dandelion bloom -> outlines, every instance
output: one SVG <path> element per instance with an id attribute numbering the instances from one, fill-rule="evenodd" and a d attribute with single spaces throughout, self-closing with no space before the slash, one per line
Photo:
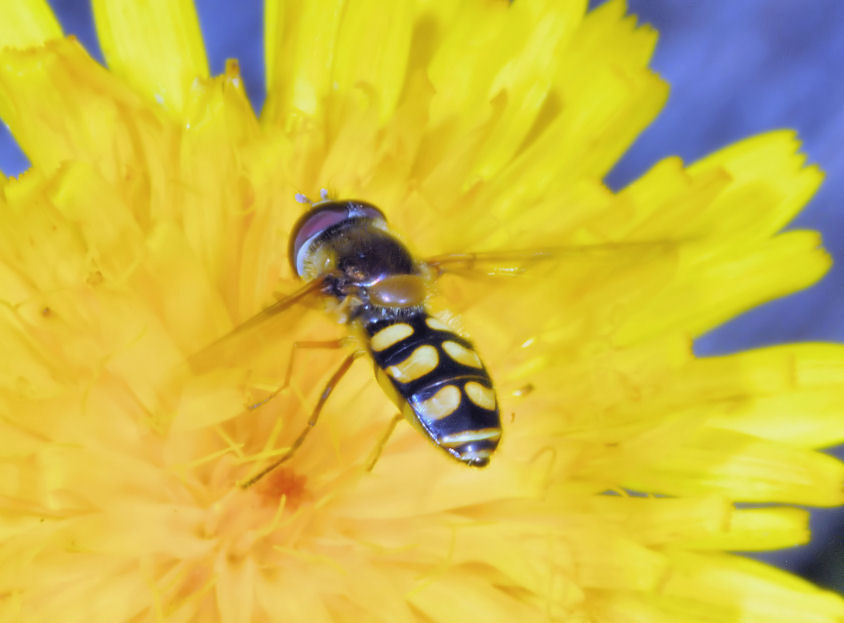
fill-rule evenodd
<path id="1" fill-rule="evenodd" d="M 789 621 L 841 621 L 844 601 L 778 570 L 726 552 L 777 548 L 807 541 L 806 511 L 776 504 L 833 506 L 842 503 L 843 464 L 815 449 L 842 441 L 844 350 L 838 345 L 800 344 L 703 359 L 692 356 L 692 339 L 745 309 L 816 282 L 830 264 L 814 232 L 781 231 L 817 188 L 822 174 L 804 163 L 791 132 L 774 132 L 745 140 L 690 166 L 669 157 L 616 194 L 600 180 L 663 105 L 667 87 L 646 67 L 657 37 L 614 1 L 587 15 L 582 2 L 267 2 L 265 20 L 267 103 L 257 118 L 244 94 L 236 63 L 210 78 L 196 15 L 188 0 L 92 3 L 107 70 L 62 32 L 43 0 L 24 0 L 0 9 L 0 111 L 33 167 L 0 187 L 2 315 L 0 619 L 11 621 Z M 295 440 L 330 375 L 337 351 L 299 351 L 289 386 L 257 409 L 248 408 L 277 389 L 294 340 L 336 338 L 346 330 L 326 314 L 307 308 L 183 374 L 186 359 L 298 285 L 286 261 L 287 236 L 301 209 L 292 196 L 321 189 L 373 202 L 420 256 L 477 250 L 568 249 L 520 274 L 479 279 L 442 276 L 430 303 L 473 338 L 494 377 L 504 418 L 504 439 L 489 467 L 476 471 L 449 460 L 405 424 L 396 430 L 371 473 L 365 461 L 395 410 L 366 365 L 356 365 L 335 389 L 318 424 L 292 459 L 249 489 L 236 486 Z"/>

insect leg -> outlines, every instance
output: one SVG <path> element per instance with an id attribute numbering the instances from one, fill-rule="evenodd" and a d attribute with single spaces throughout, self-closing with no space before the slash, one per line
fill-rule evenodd
<path id="1" fill-rule="evenodd" d="M 366 471 L 372 471 L 379 458 L 384 448 L 396 426 L 404 417 L 400 414 L 396 414 L 391 420 L 384 433 L 375 447 L 367 463 Z"/>
<path id="2" fill-rule="evenodd" d="M 294 365 L 295 356 L 299 349 L 335 349 L 343 347 L 346 342 L 345 337 L 333 340 L 327 340 L 321 341 L 315 340 L 297 341 L 292 344 L 287 368 L 284 379 L 283 384 L 273 391 L 268 396 L 257 402 L 247 406 L 248 409 L 253 410 L 262 406 L 271 400 L 289 386 Z"/>
<path id="3" fill-rule="evenodd" d="M 346 358 L 327 382 L 313 411 L 305 427 L 291 445 L 287 452 L 274 462 L 254 476 L 241 483 L 240 487 L 245 489 L 251 486 L 285 462 L 290 459 L 297 449 L 301 446 L 308 434 L 317 423 L 321 410 L 334 389 L 356 359 L 365 354 L 365 351 L 355 351 Z"/>

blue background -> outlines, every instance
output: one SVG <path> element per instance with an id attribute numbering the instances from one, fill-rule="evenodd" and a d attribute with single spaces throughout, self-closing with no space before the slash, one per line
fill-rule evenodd
<path id="1" fill-rule="evenodd" d="M 695 346 L 699 354 L 725 353 L 773 343 L 820 340 L 844 342 L 844 224 L 844 78 L 844 3 L 840 0 L 814 0 L 811 4 L 789 0 L 744 0 L 740 2 L 703 0 L 628 0 L 630 10 L 662 33 L 652 65 L 673 87 L 665 112 L 642 135 L 606 180 L 615 189 L 636 178 L 660 158 L 676 153 L 689 162 L 738 139 L 774 128 L 796 128 L 809 158 L 827 172 L 827 180 L 815 198 L 790 227 L 819 230 L 837 264 L 821 283 L 808 290 L 757 308 L 700 339 Z M 212 72 L 221 73 L 226 57 L 239 58 L 248 93 L 257 107 L 263 100 L 262 1 L 197 0 Z M 761 556 L 826 586 L 844 589 L 844 511 L 822 509 L 813 513 L 814 538 L 812 544 Z M 88 5 L 78 0 L 52 0 L 66 33 L 74 33 L 96 57 L 101 58 Z M 13 176 L 28 165 L 3 126 L 0 130 L 0 170 Z"/>

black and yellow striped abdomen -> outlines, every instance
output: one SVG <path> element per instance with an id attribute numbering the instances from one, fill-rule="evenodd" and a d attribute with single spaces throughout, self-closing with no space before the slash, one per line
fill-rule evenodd
<path id="1" fill-rule="evenodd" d="M 420 309 L 401 318 L 380 320 L 364 326 L 379 381 L 402 409 L 403 414 L 437 445 L 459 460 L 477 467 L 485 466 L 500 440 L 501 428 L 497 402 L 491 379 L 471 343 Z"/>

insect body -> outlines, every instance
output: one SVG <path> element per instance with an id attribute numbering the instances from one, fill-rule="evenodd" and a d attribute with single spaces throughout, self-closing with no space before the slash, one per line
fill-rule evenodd
<path id="1" fill-rule="evenodd" d="M 519 275 L 533 266 L 566 258 L 646 262 L 672 257 L 685 240 L 604 241 L 589 244 L 502 251 L 453 253 L 417 260 L 388 228 L 384 214 L 372 204 L 355 200 L 331 200 L 323 192 L 322 201 L 313 203 L 302 197 L 311 207 L 295 224 L 290 241 L 290 261 L 294 271 L 305 283 L 301 288 L 271 305 L 188 359 L 191 370 L 197 373 L 230 354 L 231 337 L 255 335 L 272 319 L 294 318 L 281 313 L 293 312 L 296 305 L 320 296 L 335 302 L 343 321 L 358 332 L 375 364 L 375 376 L 408 421 L 451 457 L 476 468 L 487 465 L 501 438 L 501 428 L 497 398 L 489 375 L 471 343 L 432 316 L 424 306 L 430 280 L 446 273 L 498 278 Z M 362 351 L 349 354 L 325 385 L 303 431 L 274 462 L 240 484 L 249 487 L 292 457 L 314 425 L 330 394 Z M 260 406 L 290 385 L 293 357 L 297 348 L 339 348 L 343 340 L 308 340 L 294 343 L 284 384 L 250 409 Z M 531 382 L 512 394 L 524 395 L 535 389 Z M 386 439 L 385 435 L 368 467 L 372 468 Z"/>
<path id="2" fill-rule="evenodd" d="M 500 440 L 501 432 L 499 411 L 491 379 L 471 343 L 429 314 L 425 307 L 426 285 L 425 268 L 389 230 L 383 213 L 373 205 L 357 200 L 326 200 L 315 204 L 295 224 L 290 245 L 290 260 L 296 273 L 307 282 L 319 280 L 322 293 L 338 301 L 345 321 L 357 329 L 366 343 L 380 384 L 400 408 L 405 418 L 448 454 L 468 465 L 479 467 L 487 465 Z"/>

